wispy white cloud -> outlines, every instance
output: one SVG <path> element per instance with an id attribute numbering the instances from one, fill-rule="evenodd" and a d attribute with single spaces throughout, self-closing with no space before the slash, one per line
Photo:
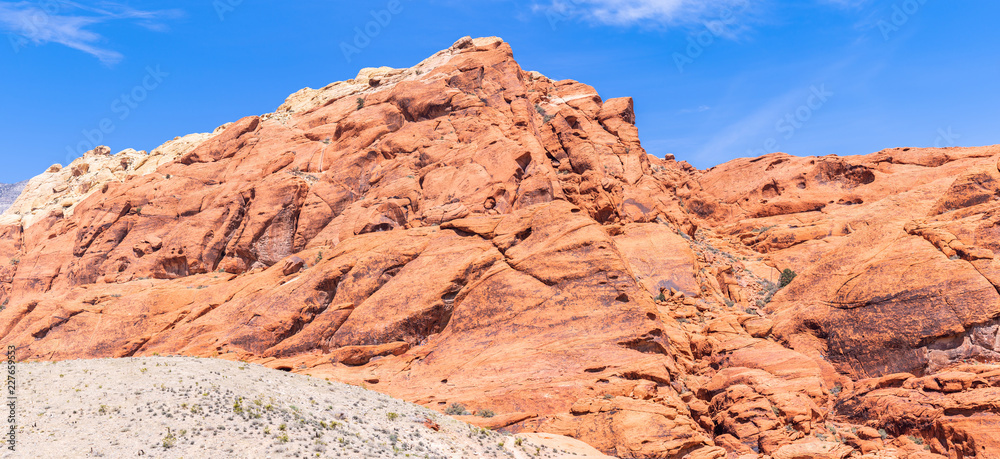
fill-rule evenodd
<path id="1" fill-rule="evenodd" d="M 686 114 L 699 113 L 707 111 L 711 109 L 711 107 L 707 105 L 701 105 L 695 108 L 687 108 L 679 110 L 678 113 L 682 114 Z"/>
<path id="2" fill-rule="evenodd" d="M 569 18 L 570 17 L 606 24 L 623 26 L 636 25 L 675 25 L 712 19 L 729 8 L 744 8 L 755 0 L 550 0 L 544 3 L 537 4 L 535 9 Z"/>
<path id="3" fill-rule="evenodd" d="M 57 43 L 86 53 L 96 57 L 105 65 L 112 65 L 124 59 L 122 54 L 105 46 L 105 38 L 93 30 L 97 25 L 116 20 L 129 21 L 151 30 L 165 30 L 161 20 L 176 17 L 181 14 L 176 10 L 154 11 L 139 10 L 128 6 L 111 2 L 99 2 L 97 6 L 89 6 L 70 1 L 50 1 L 43 4 L 24 1 L 0 1 L 0 30 L 10 35 L 11 44 L 17 49 L 29 42 L 38 45 Z"/>
<path id="4" fill-rule="evenodd" d="M 724 31 L 728 38 L 735 38 L 747 28 L 743 23 L 733 31 L 732 14 L 746 14 L 749 10 L 758 10 L 769 4 L 773 4 L 776 0 L 538 0 L 534 7 L 536 12 L 540 11 L 563 19 L 574 18 L 603 24 L 619 26 L 672 26 L 694 24 L 714 25 Z M 814 3 L 841 8 L 857 8 L 871 0 L 808 0 Z"/>

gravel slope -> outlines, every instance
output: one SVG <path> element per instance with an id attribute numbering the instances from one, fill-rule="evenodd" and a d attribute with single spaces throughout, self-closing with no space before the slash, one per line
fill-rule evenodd
<path id="1" fill-rule="evenodd" d="M 17 423 L 16 452 L 9 451 L 6 435 L 0 445 L 0 457 L 120 457 L 181 458 L 207 457 L 220 458 L 315 457 L 356 458 L 520 458 L 605 457 L 564 437 L 548 442 L 541 436 L 509 436 L 467 425 L 440 413 L 359 387 L 268 369 L 262 366 L 221 360 L 180 357 L 154 357 L 17 364 Z"/>

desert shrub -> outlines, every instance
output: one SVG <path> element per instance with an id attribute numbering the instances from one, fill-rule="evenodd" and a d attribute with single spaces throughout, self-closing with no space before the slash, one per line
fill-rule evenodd
<path id="1" fill-rule="evenodd" d="M 446 414 L 453 415 L 467 415 L 468 413 L 466 409 L 462 404 L 458 403 L 454 403 L 449 405 L 445 411 Z"/>
<path id="2" fill-rule="evenodd" d="M 792 282 L 797 275 L 795 272 L 787 268 L 783 270 L 779 279 L 779 288 L 783 288 Z"/>
<path id="3" fill-rule="evenodd" d="M 477 416 L 487 418 L 491 418 L 495 416 L 495 412 L 489 409 L 482 409 L 476 412 Z"/>
<path id="4" fill-rule="evenodd" d="M 365 102 L 364 98 L 360 97 L 358 97 L 356 101 L 357 105 L 357 110 L 361 110 L 365 106 Z"/>
<path id="5" fill-rule="evenodd" d="M 175 435 L 171 431 L 168 427 L 167 435 L 163 438 L 162 443 L 163 448 L 167 448 L 168 449 L 174 447 L 176 444 L 177 439 Z"/>
<path id="6" fill-rule="evenodd" d="M 758 282 L 763 292 L 764 296 L 757 301 L 757 306 L 762 309 L 770 302 L 773 295 L 780 289 L 779 285 L 770 282 L 766 280 L 760 280 Z"/>

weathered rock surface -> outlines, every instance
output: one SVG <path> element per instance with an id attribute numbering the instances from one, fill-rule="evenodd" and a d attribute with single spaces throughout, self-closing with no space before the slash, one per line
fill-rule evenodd
<path id="1" fill-rule="evenodd" d="M 684 374 L 690 363 L 687 336 L 671 317 L 660 315 L 653 298 L 660 288 L 695 291 L 693 253 L 676 231 L 654 220 L 684 218 L 664 185 L 649 177 L 649 158 L 639 146 L 630 100 L 603 101 L 590 86 L 570 81 L 557 82 L 519 69 L 507 44 L 497 39 L 466 39 L 409 70 L 364 70 L 356 80 L 294 94 L 275 114 L 244 118 L 205 138 L 171 150 L 170 160 L 116 171 L 104 164 L 136 154 L 93 152 L 76 163 L 33 180 L 7 225 L 3 262 L 18 258 L 4 276 L 0 333 L 29 359 L 57 360 L 81 357 L 118 357 L 174 353 L 201 356 L 222 355 L 359 383 L 443 410 L 453 402 L 510 415 L 511 429 L 567 433 L 618 455 L 683 454 L 713 445 L 669 383 Z M 610 394 L 616 398 L 614 411 L 571 414 L 573 405 Z M 65 197 L 82 177 L 98 184 L 63 211 L 47 204 Z M 653 398 L 634 400 L 629 394 L 639 385 Z M 621 426 L 607 431 L 609 417 Z"/>
<path id="2" fill-rule="evenodd" d="M 994 258 L 1000 242 L 994 229 L 1000 202 L 997 163 L 1000 147 L 975 148 L 923 149 L 895 149 L 864 156 L 799 158 L 780 154 L 735 161 L 701 173 L 690 199 L 708 211 L 696 213 L 701 221 L 767 258 L 773 267 L 794 270 L 799 274 L 789 286 L 777 292 L 766 308 L 774 319 L 773 333 L 779 341 L 832 367 L 825 379 L 833 385 L 835 371 L 855 381 L 838 381 L 846 387 L 868 385 L 850 397 L 838 396 L 838 414 L 847 414 L 857 422 L 883 429 L 888 437 L 917 438 L 919 443 L 898 445 L 952 457 L 1000 457 L 991 433 L 1000 419 L 988 401 L 996 382 L 974 377 L 974 373 L 993 370 L 986 364 L 966 373 L 949 372 L 957 365 L 1000 362 L 1000 298 Z M 880 378 L 896 378 L 871 387 Z"/>
<path id="3" fill-rule="evenodd" d="M 992 262 L 1000 240 L 995 229 L 999 148 L 892 150 L 859 157 L 799 158 L 781 154 L 737 160 L 706 171 L 647 155 L 640 145 L 630 98 L 603 100 L 588 85 L 521 70 L 507 44 L 496 38 L 464 39 L 410 69 L 363 69 L 356 79 L 293 94 L 275 113 L 244 118 L 208 134 L 178 139 L 150 155 L 98 151 L 34 179 L 0 225 L 0 337 L 31 361 L 178 354 L 246 360 L 281 369 L 358 384 L 433 408 L 496 413 L 478 424 L 518 432 L 545 432 L 577 438 L 613 456 L 706 459 L 749 457 L 994 457 L 1000 377 L 994 370 L 1000 351 L 1000 272 Z M 120 156 L 146 162 L 116 170 L 107 165 Z M 786 267 L 799 273 L 785 288 L 777 284 Z"/>

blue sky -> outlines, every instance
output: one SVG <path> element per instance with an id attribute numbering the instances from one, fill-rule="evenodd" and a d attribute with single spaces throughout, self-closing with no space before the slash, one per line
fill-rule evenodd
<path id="1" fill-rule="evenodd" d="M 641 141 L 652 155 L 672 154 L 702 169 L 739 157 L 782 151 L 797 155 L 864 154 L 890 147 L 970 146 L 1000 143 L 1000 38 L 994 22 L 1000 15 L 1000 2 L 925 0 L 667 0 L 297 1 L 208 0 L 90 2 L 40 1 L 0 1 L 0 122 L 2 129 L 0 182 L 14 182 L 34 176 L 53 163 L 67 163 L 92 144 L 149 150 L 178 135 L 209 131 L 226 122 L 274 110 L 293 91 L 351 78 L 364 66 L 408 67 L 464 36 L 499 36 L 510 42 L 521 66 L 556 79 L 572 78 L 594 86 L 604 98 L 634 96 Z M 343 45 L 354 45 L 358 52 L 345 56 Z M 388 24 L 374 27 L 375 15 Z"/>

